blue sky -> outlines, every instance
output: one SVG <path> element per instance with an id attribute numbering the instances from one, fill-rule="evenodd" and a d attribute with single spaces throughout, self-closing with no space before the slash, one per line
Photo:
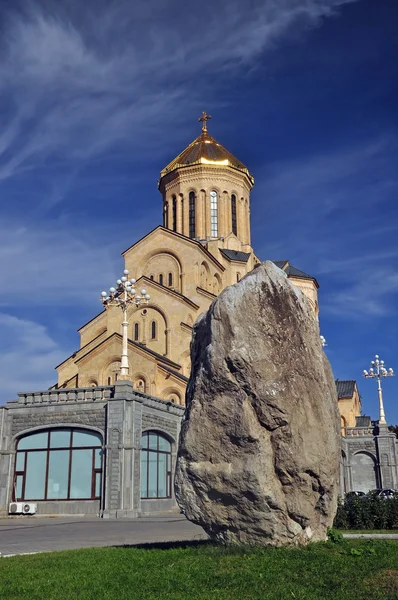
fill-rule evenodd
<path id="1" fill-rule="evenodd" d="M 361 379 L 361 373 L 376 352 L 398 371 L 398 243 L 398 127 L 397 120 L 398 70 L 397 3 L 393 0 L 228 0 L 196 3 L 179 0 L 85 0 L 0 1 L 0 340 L 0 402 L 14 397 L 18 391 L 45 388 L 56 381 L 54 367 L 78 347 L 77 329 L 100 310 L 98 292 L 112 283 L 123 267 L 120 253 L 161 221 L 161 198 L 157 190 L 158 172 L 200 132 L 196 120 L 204 108 L 213 116 L 209 132 L 249 167 L 257 180 L 252 195 L 252 239 L 257 255 L 263 259 L 289 259 L 294 265 L 314 275 L 320 283 L 321 330 L 328 343 L 326 350 L 337 378 L 358 380 L 365 414 L 378 417 L 376 383 Z M 398 379 L 391 378 L 384 383 L 387 421 L 398 424 Z"/>

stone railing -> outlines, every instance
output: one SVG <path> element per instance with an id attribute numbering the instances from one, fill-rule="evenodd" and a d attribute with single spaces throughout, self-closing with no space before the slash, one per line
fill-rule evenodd
<path id="1" fill-rule="evenodd" d="M 374 435 L 374 428 L 375 427 L 372 426 L 368 427 L 346 427 L 345 430 L 345 435 L 348 437 L 373 437 Z"/>
<path id="2" fill-rule="evenodd" d="M 36 392 L 19 393 L 17 403 L 25 405 L 48 404 L 73 403 L 78 402 L 86 402 L 105 401 L 114 396 L 114 386 L 97 386 L 99 387 L 75 388 L 56 389 Z"/>

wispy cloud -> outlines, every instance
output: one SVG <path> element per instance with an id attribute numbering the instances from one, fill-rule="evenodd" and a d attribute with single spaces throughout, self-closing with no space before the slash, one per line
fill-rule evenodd
<path id="1" fill-rule="evenodd" d="M 398 141 L 392 134 L 351 147 L 336 148 L 315 157 L 310 156 L 279 164 L 269 165 L 262 173 L 255 192 L 267 198 L 267 222 L 274 223 L 258 252 L 262 256 L 292 259 L 298 267 L 311 272 L 320 280 L 322 291 L 321 313 L 352 319 L 365 319 L 370 316 L 385 316 L 396 310 L 398 287 L 398 248 L 396 242 L 398 227 L 398 213 L 396 202 L 398 183 L 395 160 L 398 147 Z M 264 220 L 256 212 L 263 209 L 261 203 L 253 206 L 253 223 L 264 227 Z"/>
<path id="2" fill-rule="evenodd" d="M 7 340 L 7 353 L 0 352 L 0 403 L 15 397 L 18 391 L 46 389 L 56 381 L 56 374 L 53 367 L 66 357 L 55 341 L 51 337 L 45 327 L 40 324 L 30 320 L 24 320 L 0 311 L 0 339 Z"/>
<path id="3" fill-rule="evenodd" d="M 140 144 L 140 151 L 145 153 L 145 141 L 152 143 L 159 130 L 159 123 L 171 119 L 181 125 L 185 122 L 184 109 L 196 110 L 205 95 L 211 97 L 213 76 L 223 77 L 254 64 L 257 56 L 274 45 L 294 28 L 295 32 L 317 24 L 351 0 L 254 0 L 249 7 L 238 0 L 200 3 L 154 0 L 133 5 L 127 0 L 59 3 L 51 0 L 29 3 L 16 1 L 5 15 L 0 46 L 0 90 L 6 108 L 0 142 L 0 180 L 12 177 L 24 170 L 35 168 L 56 157 L 66 156 L 73 161 L 87 160 L 118 144 Z M 163 123 L 163 131 L 170 131 L 171 124 Z"/>

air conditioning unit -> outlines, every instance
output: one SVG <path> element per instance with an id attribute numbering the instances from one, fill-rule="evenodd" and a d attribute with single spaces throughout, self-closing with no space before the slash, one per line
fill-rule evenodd
<path id="1" fill-rule="evenodd" d="M 35 503 L 15 502 L 11 502 L 9 508 L 9 514 L 29 514 L 31 515 L 36 513 L 37 511 L 37 504 Z"/>

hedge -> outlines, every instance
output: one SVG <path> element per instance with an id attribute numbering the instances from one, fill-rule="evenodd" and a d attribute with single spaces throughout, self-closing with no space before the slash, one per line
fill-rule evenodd
<path id="1" fill-rule="evenodd" d="M 340 529 L 398 529 L 398 494 L 391 498 L 381 498 L 371 494 L 364 496 L 341 500 L 339 501 L 337 512 L 334 523 L 334 527 Z"/>

